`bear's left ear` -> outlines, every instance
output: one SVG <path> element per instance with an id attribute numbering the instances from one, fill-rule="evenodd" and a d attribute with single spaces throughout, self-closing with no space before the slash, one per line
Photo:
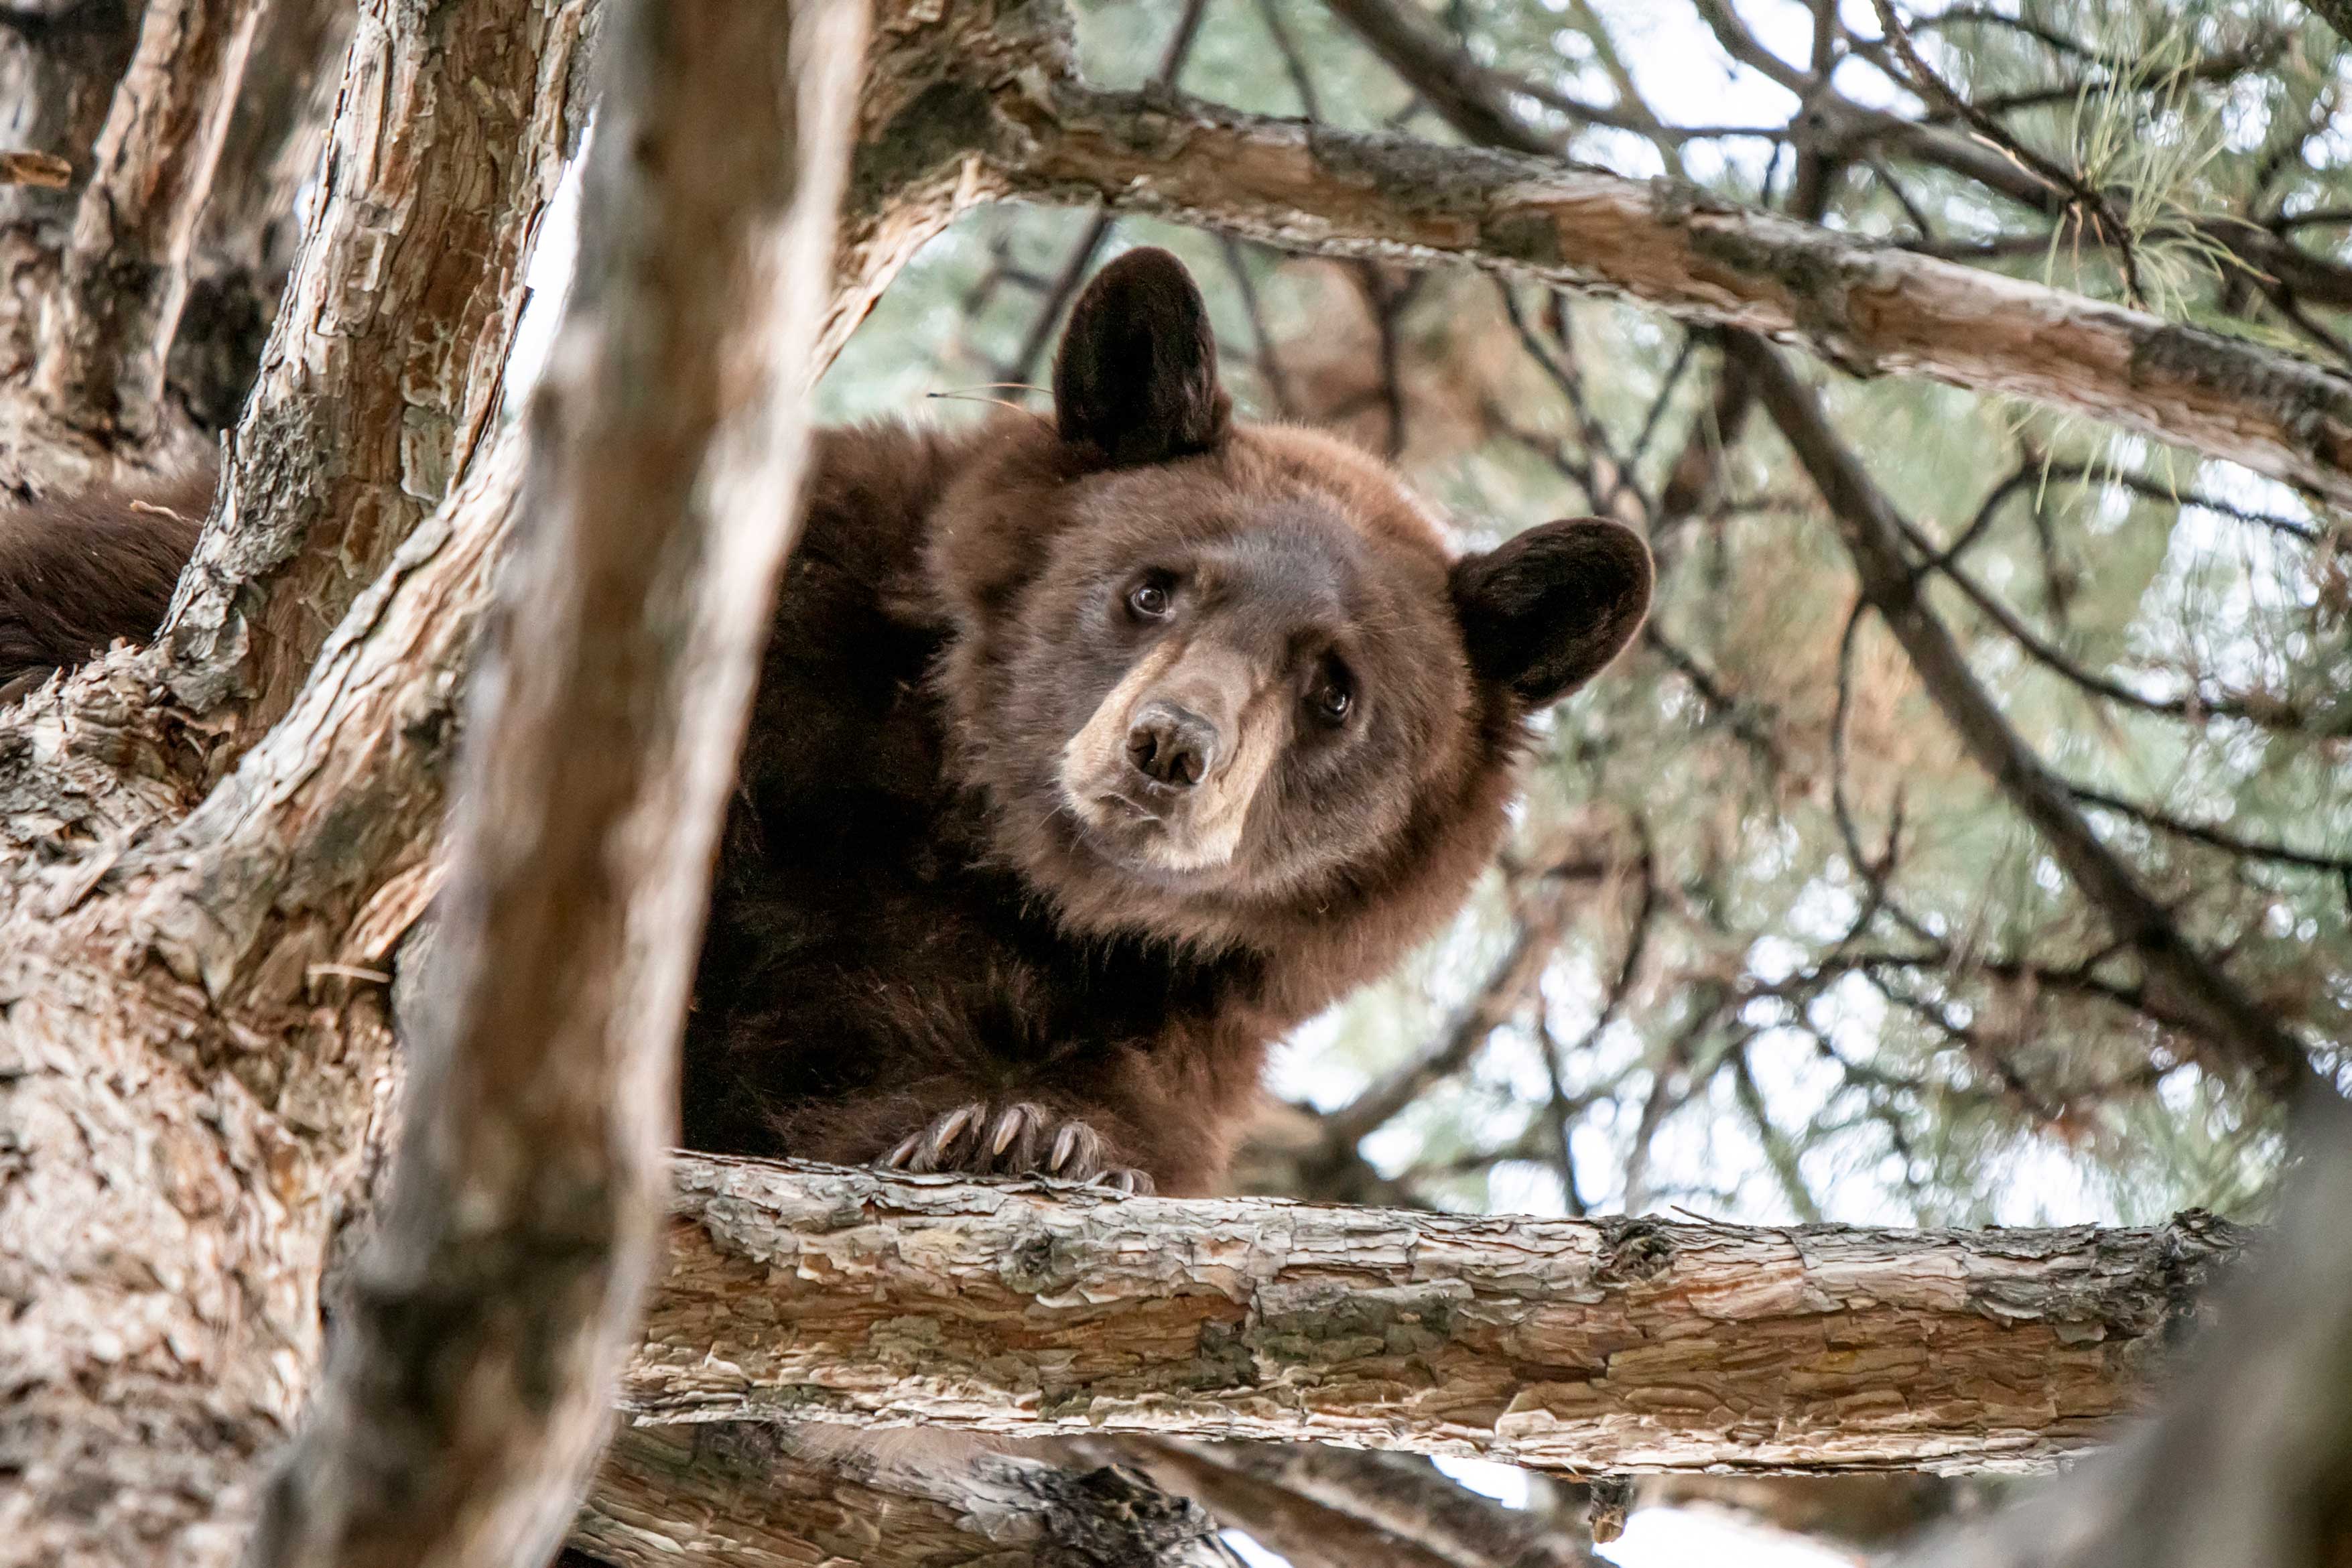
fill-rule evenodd
<path id="1" fill-rule="evenodd" d="M 1066 442 L 1097 447 L 1117 467 L 1148 464 L 1209 449 L 1224 436 L 1231 403 L 1219 383 L 1215 341 L 1202 296 L 1181 262 L 1164 249 L 1143 247 L 1128 252 L 1102 269 L 1076 304 L 1055 363 L 1054 388 L 1059 433 Z"/>
<path id="2" fill-rule="evenodd" d="M 1633 638 L 1646 615 L 1652 593 L 1653 565 L 1647 544 L 1629 528 L 1601 519 L 1552 522 L 1524 531 L 1493 551 L 1466 557 L 1454 566 L 1449 585 L 1474 671 L 1482 680 L 1507 687 L 1532 711 L 1565 696 L 1601 669 Z"/>

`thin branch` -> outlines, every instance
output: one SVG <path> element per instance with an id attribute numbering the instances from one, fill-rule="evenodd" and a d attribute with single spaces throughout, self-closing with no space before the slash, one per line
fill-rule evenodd
<path id="1" fill-rule="evenodd" d="M 1280 13 L 1281 0 L 1255 0 L 1263 24 L 1281 58 L 1297 100 L 1301 117 L 1311 121 L 1321 118 L 1318 93 L 1307 63 Z"/>
<path id="2" fill-rule="evenodd" d="M 2301 1046 L 2217 964 L 2191 946 L 2168 911 L 2091 828 L 2063 785 L 2021 740 L 1975 678 L 1947 628 L 1930 614 L 1903 550 L 1906 525 L 1830 425 L 1816 398 L 1767 343 L 1736 333 L 1727 346 L 1754 374 L 1763 401 L 1793 452 L 1818 486 L 1858 571 L 1864 596 L 1903 646 L 1925 688 L 1969 752 L 2032 825 L 2073 879 L 2219 1057 L 2250 1073 L 2276 1097 L 2289 1098 L 2313 1071 Z"/>
<path id="3" fill-rule="evenodd" d="M 1387 1540 L 1425 1554 L 1442 1568 L 1595 1568 L 1589 1544 L 1550 1528 L 1530 1511 L 1507 1507 L 1453 1482 L 1420 1457 L 1326 1446 L 1220 1443 L 1164 1439 L 1129 1439 L 1119 1447 L 1182 1491 L 1197 1489 L 1203 1500 L 1217 1508 L 1218 1481 L 1237 1477 L 1276 1488 L 1342 1520 L 1370 1526 Z M 1255 1534 L 1249 1518 L 1234 1517 L 1233 1522 Z"/>
<path id="4" fill-rule="evenodd" d="M 1895 13 L 1891 0 L 1872 0 L 1892 54 L 1901 62 L 1909 82 L 1926 100 L 1961 118 L 1982 138 L 2053 189 L 2064 193 L 2086 213 L 2102 242 L 2116 249 L 2127 300 L 2137 306 L 2143 302 L 2143 289 L 2131 237 L 2104 193 L 2093 187 L 2080 174 L 2059 165 L 2020 142 L 1999 121 L 1967 100 L 1926 62 Z"/>
<path id="5" fill-rule="evenodd" d="M 1532 876 L 1523 894 L 1511 942 L 1467 1003 L 1454 1014 L 1436 1040 L 1322 1119 L 1328 1143 L 1349 1150 L 1392 1120 L 1433 1086 L 1468 1068 L 1494 1034 L 1525 1005 L 1552 956 L 1569 912 L 1567 890 L 1571 881 L 1592 879 L 1605 874 L 1605 867 L 1582 865 L 1549 867 Z"/>

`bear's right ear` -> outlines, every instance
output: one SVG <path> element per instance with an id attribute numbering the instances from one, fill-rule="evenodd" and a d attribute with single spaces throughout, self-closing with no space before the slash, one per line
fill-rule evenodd
<path id="1" fill-rule="evenodd" d="M 1507 688 L 1530 711 L 1559 700 L 1596 674 L 1632 639 L 1648 613 L 1654 568 L 1649 549 L 1638 534 L 1616 522 L 1590 518 L 1547 524 L 1523 531 L 1493 551 L 1466 557 L 1454 566 L 1449 586 L 1471 664 L 1480 679 Z"/>
<path id="2" fill-rule="evenodd" d="M 1103 268 L 1076 302 L 1059 351 L 1053 380 L 1058 430 L 1065 442 L 1096 447 L 1116 467 L 1149 464 L 1206 450 L 1224 437 L 1231 401 L 1219 384 L 1215 342 L 1202 296 L 1181 262 L 1164 249 L 1142 247 L 1129 252 Z"/>

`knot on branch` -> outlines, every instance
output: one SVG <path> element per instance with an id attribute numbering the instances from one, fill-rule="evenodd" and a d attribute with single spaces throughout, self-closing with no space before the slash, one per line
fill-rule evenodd
<path id="1" fill-rule="evenodd" d="M 1664 1226 L 1655 1220 L 1616 1216 L 1598 1220 L 1602 1240 L 1592 1279 L 1598 1284 L 1618 1286 L 1639 1283 L 1654 1278 L 1671 1268 L 1676 1248 Z"/>

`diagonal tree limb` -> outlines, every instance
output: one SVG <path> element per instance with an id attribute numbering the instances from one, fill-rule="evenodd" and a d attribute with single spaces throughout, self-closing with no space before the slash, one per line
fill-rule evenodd
<path id="1" fill-rule="evenodd" d="M 178 704 L 207 718 L 213 769 L 286 711 L 324 637 L 486 440 L 499 412 L 505 352 L 525 300 L 523 277 L 533 236 L 585 117 L 588 100 L 579 75 L 590 0 L 505 0 L 422 8 L 369 0 L 347 62 L 318 206 L 232 450 L 223 492 L 163 629 L 168 684 Z"/>
<path id="2" fill-rule="evenodd" d="M 1948 628 L 1933 615 L 1904 549 L 1905 523 L 1825 416 L 1818 399 L 1772 348 L 1747 333 L 1729 333 L 1725 351 L 1754 380 L 1760 401 L 1820 491 L 1857 569 L 1863 595 L 1904 647 L 1928 694 L 1973 758 L 1992 778 L 2147 973 L 2150 1010 L 2182 1017 L 2221 1061 L 2251 1075 L 2280 1100 L 2291 1100 L 2313 1076 L 2303 1047 L 2218 965 L 2189 944 L 2176 922 L 2127 865 L 2098 838 L 2067 788 L 2013 730 L 1992 698 L 1977 680 Z"/>
<path id="3" fill-rule="evenodd" d="M 2352 0 L 2306 0 L 2306 8 L 2318 16 L 2345 40 L 2352 43 Z"/>
<path id="4" fill-rule="evenodd" d="M 2080 413 L 2242 464 L 2337 504 L 2352 504 L 2352 382 L 2287 354 L 2101 302 L 1743 208 L 1675 182 L 1640 182 L 1494 151 L 1437 147 L 1408 137 L 1349 133 L 1222 109 L 1172 93 L 1102 92 L 1077 79 L 1057 6 L 998 0 L 888 0 L 848 216 L 845 275 L 859 279 L 827 332 L 845 334 L 898 262 L 971 204 L 1005 195 L 1108 206 L 1216 228 L 1296 251 L 1422 263 L 1453 258 L 1561 287 L 1620 294 L 1694 321 L 1743 327 L 1792 342 L 1856 373 L 1917 374 Z"/>
<path id="5" fill-rule="evenodd" d="M 523 544 L 510 564 L 488 664 L 476 679 L 436 984 L 444 997 L 416 1037 L 399 1160 L 378 1233 L 351 1285 L 333 1360 L 305 1430 L 269 1489 L 248 1563 L 476 1565 L 541 1560 L 559 1542 L 608 1431 L 607 1401 L 657 1248 L 664 1147 L 675 1121 L 675 1057 L 719 819 L 741 736 L 775 577 L 788 551 L 806 444 L 806 374 L 829 258 L 866 21 L 864 0 L 641 0 L 604 20 L 603 125 L 584 188 L 581 271 L 548 384 L 532 411 Z"/>

